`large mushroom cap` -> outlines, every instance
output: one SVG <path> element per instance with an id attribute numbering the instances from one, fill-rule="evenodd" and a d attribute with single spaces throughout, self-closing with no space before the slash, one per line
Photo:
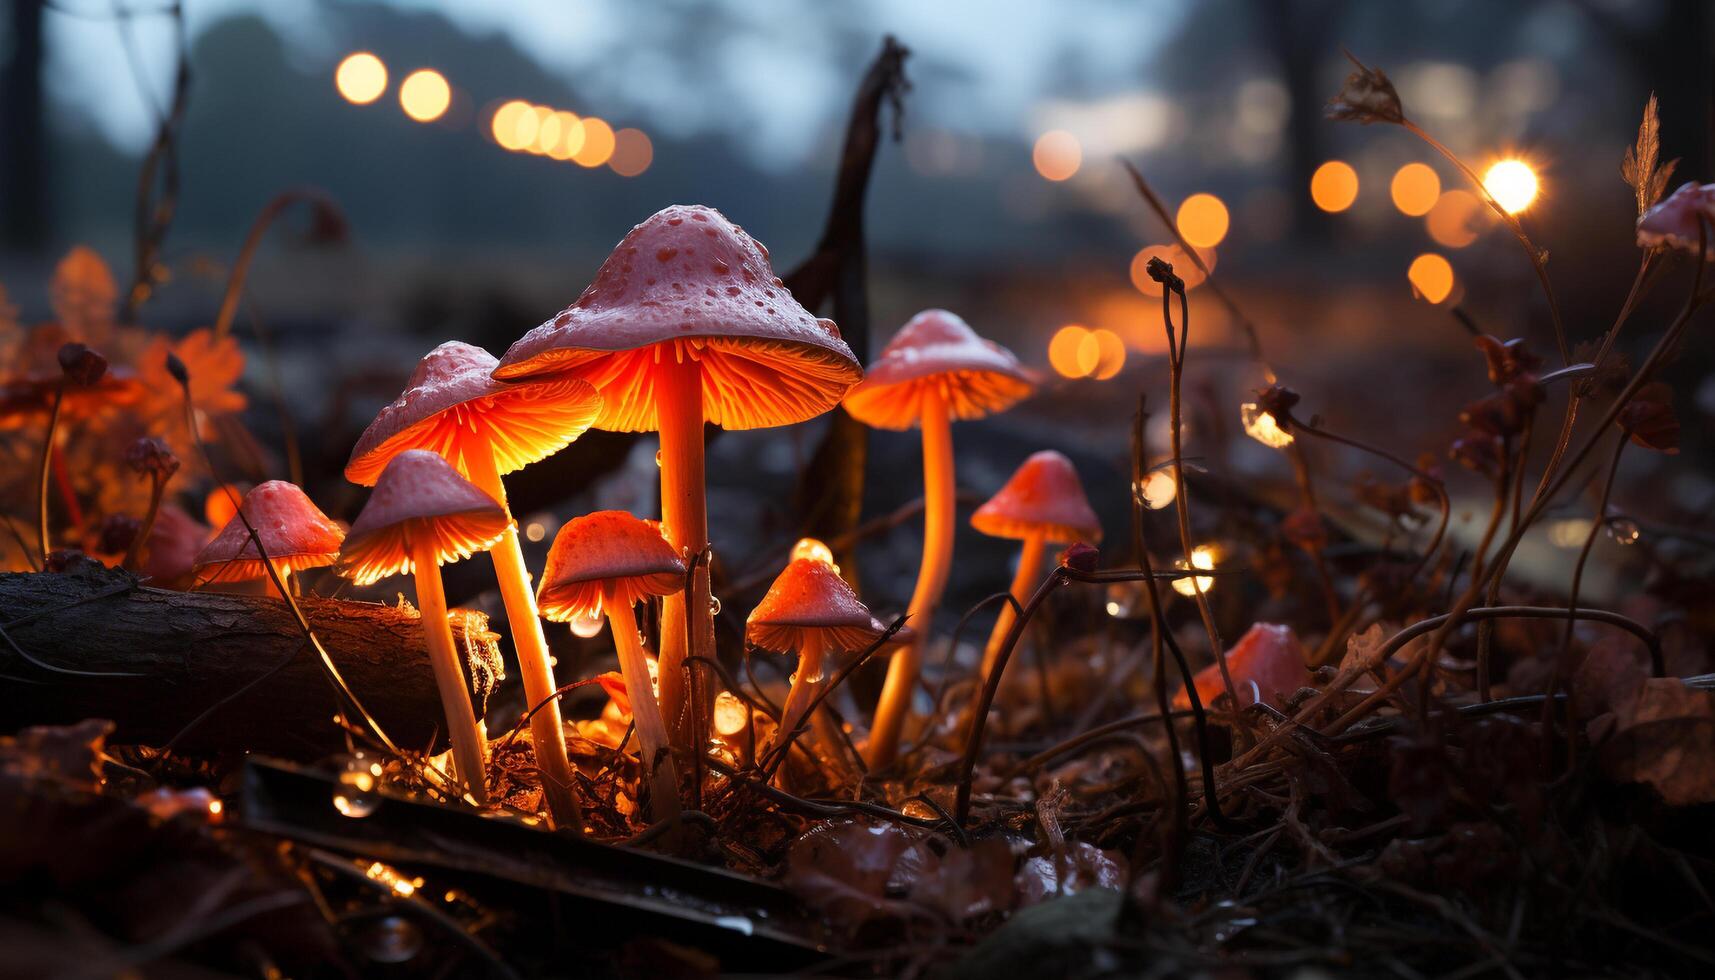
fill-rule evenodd
<path id="1" fill-rule="evenodd" d="M 296 484 L 277 480 L 262 483 L 245 494 L 239 506 L 242 514 L 254 528 L 268 559 L 281 568 L 293 571 L 332 564 L 339 555 L 344 534 L 338 526 L 323 514 Z M 243 519 L 235 514 L 197 556 L 193 568 L 199 582 L 235 582 L 265 577 L 268 571 Z"/>
<path id="2" fill-rule="evenodd" d="M 340 573 L 362 586 L 395 574 L 415 572 L 414 545 L 421 541 L 431 541 L 438 563 L 454 561 L 494 545 L 510 524 L 502 505 L 458 474 L 440 455 L 424 450 L 408 450 L 395 456 L 384 468 L 367 503 L 347 535 L 340 557 Z"/>
<path id="3" fill-rule="evenodd" d="M 644 597 L 665 595 L 683 588 L 687 566 L 654 522 L 644 521 L 624 511 L 598 511 L 569 521 L 558 532 L 547 559 L 537 601 L 543 616 L 553 622 L 595 617 L 612 608 L 629 608 Z"/>
<path id="4" fill-rule="evenodd" d="M 746 636 L 752 643 L 767 650 L 786 652 L 802 649 L 806 638 L 817 638 L 829 650 L 855 650 L 868 646 L 886 631 L 831 565 L 811 557 L 791 560 L 747 619 Z"/>
<path id="5" fill-rule="evenodd" d="M 1032 393 L 1033 380 L 1008 349 L 978 336 L 962 318 L 943 309 L 921 311 L 901 328 L 866 372 L 864 379 L 847 393 L 844 406 L 855 418 L 873 427 L 902 430 L 920 422 L 924 392 L 938 389 L 954 419 L 976 419 L 1005 409 Z"/>
<path id="6" fill-rule="evenodd" d="M 702 363 L 704 413 L 707 421 L 732 430 L 788 425 L 826 412 L 863 373 L 831 321 L 817 319 L 802 307 L 773 273 L 766 249 L 714 209 L 700 206 L 671 206 L 636 226 L 618 245 L 576 303 L 511 345 L 493 375 L 507 381 L 536 375 L 565 374 L 587 381 L 600 391 L 605 401 L 596 426 L 615 431 L 657 430 L 656 366 L 668 359 L 694 358 Z"/>
<path id="7" fill-rule="evenodd" d="M 425 449 L 443 456 L 467 477 L 471 470 L 464 460 L 469 453 L 493 453 L 498 473 L 507 474 L 559 451 L 588 429 L 601 409 L 601 398 L 590 385 L 571 377 L 552 377 L 516 384 L 497 382 L 491 376 L 499 361 L 485 350 L 454 340 L 440 345 L 420 360 L 401 396 L 381 410 L 356 443 L 344 473 L 349 481 L 372 486 L 389 460 L 404 450 Z"/>
<path id="8" fill-rule="evenodd" d="M 1052 541 L 1093 543 L 1101 540 L 1101 525 L 1088 501 L 1076 471 L 1069 459 L 1057 451 L 1045 450 L 1031 455 L 996 494 L 978 508 L 970 520 L 974 528 L 990 536 L 1019 539 L 1039 534 Z"/>

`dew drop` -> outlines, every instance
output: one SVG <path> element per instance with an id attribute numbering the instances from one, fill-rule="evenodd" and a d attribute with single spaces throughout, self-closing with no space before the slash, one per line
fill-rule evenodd
<path id="1" fill-rule="evenodd" d="M 1636 522 L 1629 518 L 1618 517 L 1609 520 L 1606 525 L 1607 531 L 1616 543 L 1623 545 L 1631 545 L 1637 542 L 1642 534 Z"/>
<path id="2" fill-rule="evenodd" d="M 710 612 L 711 616 L 718 616 L 721 611 L 722 606 L 720 598 L 711 594 L 709 604 Z"/>
<path id="3" fill-rule="evenodd" d="M 424 937 L 420 928 L 413 922 L 403 917 L 390 915 L 375 920 L 366 927 L 360 937 L 360 945 L 365 955 L 374 962 L 394 964 L 405 963 L 415 958 L 421 951 L 424 945 Z"/>
<path id="4" fill-rule="evenodd" d="M 370 816 L 379 808 L 381 801 L 378 790 L 382 767 L 378 760 L 361 751 L 338 757 L 339 773 L 332 797 L 332 803 L 336 810 L 346 817 L 360 819 Z"/>
<path id="5" fill-rule="evenodd" d="M 658 449 L 655 454 L 654 460 L 657 467 L 661 467 L 663 458 L 662 451 Z"/>

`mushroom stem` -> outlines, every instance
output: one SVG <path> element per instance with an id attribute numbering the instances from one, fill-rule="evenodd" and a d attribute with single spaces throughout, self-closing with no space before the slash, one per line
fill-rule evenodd
<path id="1" fill-rule="evenodd" d="M 417 597 L 425 639 L 447 722 L 458 778 L 478 804 L 487 804 L 485 746 L 467 690 L 464 672 L 457 656 L 448 619 L 448 610 L 436 552 L 432 540 L 424 539 L 411 544 Z"/>
<path id="2" fill-rule="evenodd" d="M 38 476 L 38 546 L 43 567 L 50 549 L 48 492 L 50 470 L 56 444 L 56 435 L 63 405 L 66 381 L 62 379 L 56 389 L 55 396 L 47 423 Z"/>
<path id="3" fill-rule="evenodd" d="M 632 608 L 611 606 L 604 602 L 635 725 L 644 777 L 651 787 L 650 812 L 655 821 L 676 819 L 680 811 L 676 766 L 668 744 L 667 731 L 655 697 Z"/>
<path id="4" fill-rule="evenodd" d="M 154 527 L 164 495 L 166 479 L 158 475 L 151 474 L 151 496 L 147 511 L 125 555 L 122 566 L 127 571 L 136 572 L 140 565 L 145 547 Z"/>
<path id="5" fill-rule="evenodd" d="M 955 492 L 950 410 L 941 392 L 932 387 L 924 392 L 920 422 L 922 433 L 925 495 L 924 546 L 918 580 L 908 608 L 908 621 L 916 636 L 892 656 L 865 753 L 867 764 L 873 769 L 889 765 L 896 757 L 904 721 L 909 712 L 918 677 L 923 646 L 929 637 L 934 611 L 945 588 L 953 549 Z"/>
<path id="6" fill-rule="evenodd" d="M 665 533 L 671 545 L 690 561 L 708 545 L 704 467 L 702 366 L 685 344 L 660 347 L 663 360 L 655 388 L 660 443 L 661 509 Z M 689 760 L 700 750 L 701 734 L 692 732 L 684 666 L 686 656 L 705 657 L 713 641 L 708 562 L 698 562 L 692 576 L 689 637 L 685 594 L 678 591 L 663 597 L 659 659 L 660 706 L 676 750 Z"/>
<path id="7" fill-rule="evenodd" d="M 527 569 L 492 447 L 484 451 L 466 453 L 463 460 L 471 481 L 508 511 L 508 526 L 499 541 L 489 551 L 509 623 L 528 705 L 536 709 L 530 720 L 532 741 L 549 811 L 558 825 L 581 828 L 581 809 L 566 746 L 550 655 Z"/>
<path id="8" fill-rule="evenodd" d="M 804 714 L 823 679 L 823 660 L 824 646 L 820 638 L 810 634 L 803 640 L 799 653 L 799 661 L 797 669 L 793 676 L 787 699 L 782 709 L 780 724 L 775 737 L 777 744 L 783 744 L 804 721 Z"/>
<path id="9" fill-rule="evenodd" d="M 1017 568 L 1010 589 L 1010 593 L 1020 608 L 1029 598 L 1039 580 L 1046 542 L 1045 537 L 1039 533 L 1033 533 L 1024 538 Z M 985 647 L 981 676 L 985 680 L 993 669 L 995 661 L 1015 618 L 1013 604 L 1003 604 Z"/>

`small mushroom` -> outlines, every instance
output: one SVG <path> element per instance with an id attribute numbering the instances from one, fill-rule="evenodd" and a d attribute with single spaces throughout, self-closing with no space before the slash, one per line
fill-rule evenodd
<path id="1" fill-rule="evenodd" d="M 784 743 L 804 720 L 804 715 L 824 679 L 823 659 L 826 653 L 863 649 L 886 632 L 830 562 L 804 557 L 791 560 L 747 619 L 746 639 L 764 650 L 785 654 L 795 651 L 800 655 L 776 733 L 776 746 Z"/>
<path id="2" fill-rule="evenodd" d="M 844 404 L 849 414 L 873 427 L 902 430 L 918 425 L 922 431 L 924 469 L 925 537 L 921 568 L 908 610 L 916 638 L 893 655 L 865 753 L 868 764 L 876 769 L 893 761 L 920 670 L 922 647 L 930 632 L 934 612 L 944 590 L 953 552 L 955 483 L 950 422 L 980 418 L 1012 406 L 1034 390 L 1030 378 L 1010 351 L 977 335 L 963 319 L 947 311 L 934 309 L 919 313 L 900 330 L 868 369 L 864 380 L 847 394 Z"/>
<path id="3" fill-rule="evenodd" d="M 994 496 L 980 506 L 971 518 L 972 527 L 989 536 L 1021 540 L 1022 546 L 1017 568 L 1009 591 L 1021 607 L 1039 582 L 1046 545 L 1051 542 L 1095 544 L 1101 540 L 1100 522 L 1089 504 L 1076 471 L 1069 459 L 1057 451 L 1044 450 L 1029 457 Z M 1003 605 L 986 644 L 980 677 L 987 679 L 1015 617 L 1012 605 Z"/>
<path id="4" fill-rule="evenodd" d="M 381 410 L 355 444 L 344 474 L 354 483 L 373 484 L 390 459 L 404 451 L 418 448 L 436 452 L 504 508 L 507 501 L 502 476 L 558 452 L 586 431 L 600 410 L 601 398 L 589 384 L 570 378 L 548 378 L 513 385 L 491 379 L 497 360 L 483 349 L 456 341 L 441 344 L 420 360 L 401 396 Z M 575 827 L 581 823 L 580 807 L 565 743 L 553 671 L 516 527 L 509 517 L 505 532 L 489 551 L 508 619 L 531 716 L 532 740 L 549 808 L 558 822 Z"/>
<path id="5" fill-rule="evenodd" d="M 651 787 L 650 810 L 655 820 L 676 820 L 680 812 L 677 773 L 659 703 L 654 692 L 633 609 L 637 602 L 682 591 L 687 566 L 657 526 L 622 511 L 594 511 L 566 523 L 557 534 L 547 560 L 537 598 L 544 617 L 559 623 L 607 615 L 637 734 L 645 782 Z"/>
<path id="6" fill-rule="evenodd" d="M 244 495 L 236 512 L 198 555 L 192 568 L 199 584 L 229 583 L 268 579 L 267 564 L 272 564 L 282 585 L 289 585 L 290 577 L 296 571 L 333 564 L 339 555 L 344 534 L 339 526 L 322 513 L 297 485 L 276 479 L 262 483 Z M 247 519 L 261 543 L 261 553 L 246 524 Z"/>
<path id="7" fill-rule="evenodd" d="M 485 742 L 472 707 L 450 627 L 440 565 L 492 547 L 510 524 L 503 506 L 457 473 L 440 455 L 422 450 L 410 450 L 398 454 L 384 467 L 367 502 L 346 537 L 338 571 L 362 586 L 396 574 L 413 573 L 425 637 L 452 743 L 457 776 L 477 803 L 487 804 Z"/>
<path id="8" fill-rule="evenodd" d="M 597 387 L 605 401 L 595 427 L 616 431 L 659 431 L 662 521 L 668 539 L 682 556 L 698 556 L 708 545 L 703 444 L 705 422 L 733 430 L 789 425 L 828 412 L 863 372 L 831 321 L 816 319 L 798 303 L 773 272 L 766 249 L 713 208 L 672 205 L 635 227 L 615 248 L 591 284 L 573 305 L 519 339 L 503 356 L 493 376 L 510 382 L 541 375 L 573 376 Z M 662 616 L 661 703 L 686 753 L 693 750 L 691 733 L 681 729 L 687 719 L 684 656 L 712 653 L 713 615 L 707 562 L 701 562 L 692 577 L 689 631 L 682 596 L 668 595 Z"/>

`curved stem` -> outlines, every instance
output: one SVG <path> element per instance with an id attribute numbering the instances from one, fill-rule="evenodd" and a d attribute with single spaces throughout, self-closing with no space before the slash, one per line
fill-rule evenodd
<path id="1" fill-rule="evenodd" d="M 661 504 L 663 527 L 671 544 L 684 556 L 700 555 L 708 545 L 704 466 L 702 368 L 693 351 L 683 344 L 659 348 L 655 393 L 660 440 Z M 706 562 L 700 562 L 691 570 L 688 606 L 686 593 L 672 592 L 663 598 L 659 660 L 660 707 L 675 751 L 688 761 L 702 752 L 702 734 L 693 730 L 684 664 L 687 658 L 713 654 L 709 569 Z"/>
<path id="2" fill-rule="evenodd" d="M 606 611 L 636 727 L 643 778 L 651 787 L 650 811 L 655 820 L 673 818 L 681 811 L 675 762 L 669 746 L 667 730 L 655 697 L 632 609 L 607 606 Z"/>
<path id="3" fill-rule="evenodd" d="M 1450 522 L 1450 501 L 1442 481 L 1415 465 L 1388 451 L 1356 439 L 1339 434 L 1318 426 L 1312 426 L 1294 418 L 1292 427 L 1293 433 L 1302 432 L 1365 452 L 1390 462 L 1417 477 L 1436 494 L 1440 510 L 1440 519 L 1436 531 L 1419 560 L 1407 577 L 1408 581 L 1414 579 L 1432 559 L 1444 538 Z"/>
<path id="4" fill-rule="evenodd" d="M 1595 516 L 1574 565 L 1569 591 L 1567 619 L 1559 652 L 1546 694 L 1551 697 L 1559 685 L 1563 668 L 1570 653 L 1583 575 L 1588 558 L 1599 535 L 1606 524 L 1608 506 L 1622 455 L 1630 439 L 1622 432 L 1610 461 L 1597 504 Z"/>
<path id="5" fill-rule="evenodd" d="M 548 647 L 514 521 L 507 505 L 507 494 L 491 447 L 466 454 L 462 461 L 471 481 L 507 510 L 508 522 L 504 534 L 489 550 L 507 617 L 526 697 L 526 704 L 541 705 L 530 721 L 532 743 L 549 810 L 557 825 L 581 828 L 581 809 L 567 751 L 558 700 L 552 697 L 557 688 Z"/>
<path id="6" fill-rule="evenodd" d="M 891 660 L 865 752 L 865 763 L 873 770 L 889 765 L 897 756 L 899 741 L 917 684 L 923 649 L 930 636 L 935 609 L 945 588 L 953 550 L 955 498 L 955 480 L 949 408 L 940 392 L 932 387 L 924 393 L 920 423 L 922 431 L 925 496 L 924 544 L 919 576 L 908 609 L 914 639 L 895 652 Z"/>
<path id="7" fill-rule="evenodd" d="M 304 201 L 337 212 L 332 199 L 320 191 L 312 188 L 298 188 L 281 192 L 266 204 L 252 225 L 231 270 L 212 334 L 216 340 L 224 339 L 230 331 L 251 265 L 266 232 L 276 218 L 295 202 Z"/>
<path id="8" fill-rule="evenodd" d="M 1296 439 L 1286 446 L 1286 452 L 1292 464 L 1305 511 L 1321 520 L 1308 460 L 1302 446 Z M 1340 622 L 1341 616 L 1340 602 L 1322 547 L 1306 548 L 1312 560 L 1327 608 L 1331 628 Z"/>
<path id="9" fill-rule="evenodd" d="M 781 713 L 780 723 L 775 736 L 777 744 L 785 744 L 785 740 L 795 734 L 803 722 L 810 703 L 822 682 L 824 644 L 814 634 L 807 636 L 799 652 L 798 666 L 792 677 L 790 689 Z M 780 759 L 784 759 L 784 753 L 780 753 Z"/>
<path id="10" fill-rule="evenodd" d="M 448 727 L 458 777 L 477 804 L 487 805 L 485 746 L 467 690 L 463 668 L 458 659 L 448 619 L 448 610 L 436 553 L 432 540 L 411 542 L 416 590 L 424 635 Z"/>
<path id="11" fill-rule="evenodd" d="M 1035 533 L 1024 539 L 1014 577 L 1010 589 L 1010 594 L 1020 608 L 1041 576 L 1041 566 L 1047 540 L 1039 533 Z M 980 677 L 986 678 L 992 670 L 1000 649 L 1015 617 L 1014 604 L 1004 604 L 1001 609 L 986 644 Z"/>
<path id="12" fill-rule="evenodd" d="M 1651 659 L 1654 676 L 1662 676 L 1662 650 L 1659 637 L 1652 631 L 1628 617 L 1610 611 L 1590 609 L 1582 610 L 1553 607 L 1503 606 L 1469 608 L 1457 617 L 1462 620 L 1481 620 L 1498 618 L 1559 619 L 1569 616 L 1615 625 L 1632 633 L 1645 645 Z M 1355 721 L 1365 716 L 1375 704 L 1389 696 L 1420 670 L 1420 665 L 1427 661 L 1420 660 L 1394 673 L 1378 689 L 1340 717 L 1322 733 L 1329 736 L 1338 734 Z M 1413 639 L 1444 627 L 1456 618 L 1452 613 L 1424 619 L 1402 630 L 1386 641 L 1377 655 L 1380 660 L 1387 659 Z"/>
<path id="13" fill-rule="evenodd" d="M 122 565 L 127 571 L 136 572 L 141 562 L 142 554 L 154 527 L 164 494 L 164 490 L 167 480 L 152 472 L 151 477 L 151 495 L 147 511 L 126 553 Z"/>
<path id="14" fill-rule="evenodd" d="M 63 378 L 57 387 L 44 438 L 38 474 L 38 545 L 42 566 L 46 568 L 46 559 L 50 550 L 49 527 L 48 489 L 50 469 L 56 443 L 56 436 L 63 405 L 66 382 Z"/>

